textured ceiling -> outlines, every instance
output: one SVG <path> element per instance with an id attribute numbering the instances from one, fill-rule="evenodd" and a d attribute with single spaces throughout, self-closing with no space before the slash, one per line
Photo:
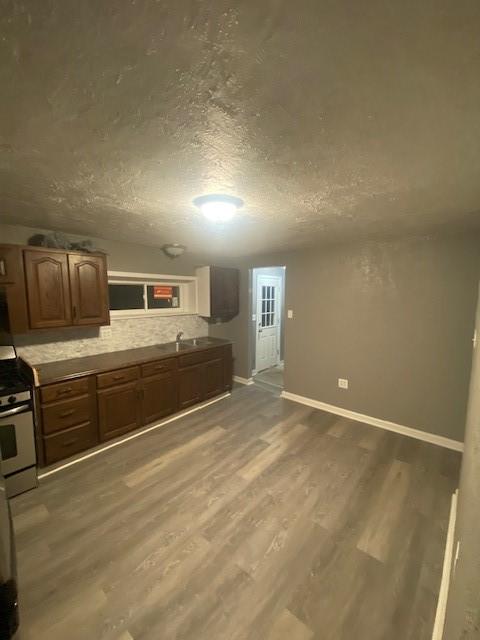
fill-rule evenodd
<path id="1" fill-rule="evenodd" d="M 480 2 L 462 0 L 327 0 L 130 0 L 2 0 L 0 18 L 0 220 L 146 244 L 182 241 L 192 250 L 235 255 L 380 234 L 414 233 L 480 227 Z M 190 202 L 195 196 L 210 192 L 228 192 L 244 198 L 245 207 L 232 223 L 218 228 L 203 220 Z"/>

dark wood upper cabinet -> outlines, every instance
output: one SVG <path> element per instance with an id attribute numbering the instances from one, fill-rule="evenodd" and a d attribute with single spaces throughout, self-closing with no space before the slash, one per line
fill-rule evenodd
<path id="1" fill-rule="evenodd" d="M 25 279 L 22 247 L 15 245 L 0 245 L 0 333 L 4 332 L 18 334 L 27 332 L 29 328 L 28 310 L 25 286 Z"/>
<path id="2" fill-rule="evenodd" d="M 57 252 L 25 250 L 24 255 L 26 281 L 30 328 L 35 329 L 68 326 L 72 324 L 72 313 L 67 253 Z"/>
<path id="3" fill-rule="evenodd" d="M 209 266 L 197 268 L 198 288 L 198 311 L 200 316 L 215 319 L 229 320 L 238 314 L 239 310 L 239 270 L 235 268 L 230 268 Z"/>
<path id="4" fill-rule="evenodd" d="M 23 270 L 21 267 L 21 251 L 20 247 L 13 245 L 0 245 L 0 285 L 7 284 L 16 284 L 23 276 Z"/>
<path id="5" fill-rule="evenodd" d="M 69 254 L 68 258 L 72 307 L 73 325 L 94 325 L 109 324 L 108 286 L 105 259 L 101 256 Z"/>
<path id="6" fill-rule="evenodd" d="M 237 315 L 239 310 L 239 273 L 238 269 L 233 268 L 211 267 L 211 302 L 212 316 L 229 319 Z"/>
<path id="7" fill-rule="evenodd" d="M 84 254 L 76 252 L 68 252 L 58 249 L 45 249 L 37 247 L 25 247 L 18 245 L 0 245 L 0 296 L 5 304 L 0 305 L 6 311 L 0 315 L 0 330 L 5 330 L 15 334 L 37 329 L 57 328 L 81 325 L 104 325 L 110 323 L 109 312 L 107 269 L 105 256 L 97 254 Z"/>
<path id="8" fill-rule="evenodd" d="M 145 378 L 142 381 L 141 402 L 142 424 L 147 424 L 154 421 L 172 414 L 177 410 L 177 398 L 176 375 L 174 371 L 170 371 Z"/>

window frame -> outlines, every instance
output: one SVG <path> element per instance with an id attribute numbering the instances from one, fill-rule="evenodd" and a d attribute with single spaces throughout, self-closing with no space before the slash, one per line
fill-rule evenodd
<path id="1" fill-rule="evenodd" d="M 125 272 L 116 272 L 108 271 L 108 285 L 122 284 L 123 285 L 143 285 L 143 289 L 144 309 L 109 310 L 111 318 L 142 318 L 163 316 L 192 315 L 197 313 L 196 306 L 196 294 L 197 286 L 196 277 L 192 276 L 176 276 L 157 274 L 140 274 Z M 180 307 L 176 307 L 159 309 L 147 309 L 148 299 L 146 287 L 151 285 L 166 286 L 174 286 L 179 288 Z"/>

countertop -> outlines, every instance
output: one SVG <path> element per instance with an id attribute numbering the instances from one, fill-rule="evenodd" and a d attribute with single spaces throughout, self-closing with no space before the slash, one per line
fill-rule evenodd
<path id="1" fill-rule="evenodd" d="M 228 340 L 204 336 L 196 339 L 201 343 L 196 346 L 190 344 L 188 340 L 182 342 L 182 348 L 177 350 L 175 342 L 105 353 L 89 356 L 39 364 L 40 365 L 31 365 L 35 375 L 36 386 L 43 385 L 107 371 L 171 357 L 203 350 L 232 343 Z"/>

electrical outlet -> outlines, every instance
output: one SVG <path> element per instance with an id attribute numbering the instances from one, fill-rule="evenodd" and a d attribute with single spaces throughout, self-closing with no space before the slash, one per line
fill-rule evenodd
<path id="1" fill-rule="evenodd" d="M 348 379 L 344 379 L 340 378 L 338 380 L 338 387 L 344 389 L 348 389 L 349 384 Z"/>
<path id="2" fill-rule="evenodd" d="M 287 317 L 290 319 L 292 319 L 294 315 L 293 312 L 293 310 L 289 309 L 287 312 Z"/>

